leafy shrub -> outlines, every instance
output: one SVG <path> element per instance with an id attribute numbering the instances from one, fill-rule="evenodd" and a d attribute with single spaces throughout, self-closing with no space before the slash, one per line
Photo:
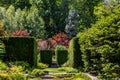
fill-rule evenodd
<path id="1" fill-rule="evenodd" d="M 22 66 L 23 69 L 26 70 L 24 69 L 29 69 L 30 67 L 29 63 L 28 63 L 24 61 L 17 61 L 13 62 L 10 62 L 8 63 L 12 65 L 15 66 L 13 65 L 18 66 Z"/>
<path id="2" fill-rule="evenodd" d="M 55 35 L 54 34 L 53 38 L 57 43 L 59 45 L 68 46 L 68 42 L 69 42 L 67 35 L 63 33 L 59 33 Z"/>
<path id="3" fill-rule="evenodd" d="M 112 68 L 116 67 L 116 65 L 120 65 L 120 60 L 119 56 L 120 58 L 120 52 L 119 54 L 120 48 L 120 41 L 119 43 L 120 39 L 119 37 L 120 33 L 120 27 L 119 29 L 120 25 L 120 8 L 118 6 L 120 6 L 120 5 L 117 5 L 117 7 L 115 7 L 115 10 L 114 8 L 110 14 L 109 12 L 109 16 L 103 17 L 98 21 L 97 20 L 96 24 L 92 25 L 92 28 L 89 29 L 82 33 L 78 34 L 79 39 L 80 37 L 79 42 L 80 48 L 83 54 L 82 57 L 84 63 L 85 71 L 91 72 L 96 74 L 100 73 L 103 74 L 101 73 L 105 73 L 109 74 L 108 73 L 113 77 L 115 77 L 115 75 L 112 75 L 111 72 L 115 72 L 113 73 L 115 74 L 119 74 L 119 69 L 118 67 L 118 72 L 114 71 L 114 70 L 112 71 Z M 110 70 L 109 68 L 107 70 L 109 70 L 107 73 L 105 69 L 107 66 L 110 67 L 107 65 L 110 64 L 112 63 Z M 105 65 L 105 66 L 102 65 L 106 64 Z"/>
<path id="4" fill-rule="evenodd" d="M 6 70 L 7 69 L 7 65 L 1 61 L 0 62 L 0 70 Z"/>
<path id="5" fill-rule="evenodd" d="M 44 71 L 39 69 L 35 69 L 30 73 L 34 76 L 39 77 L 44 74 Z"/>
<path id="6" fill-rule="evenodd" d="M 0 80 L 12 80 L 10 76 L 7 71 L 3 70 L 0 70 Z"/>
<path id="7" fill-rule="evenodd" d="M 26 80 L 26 78 L 23 74 L 17 73 L 11 73 L 10 76 L 11 80 Z"/>
<path id="8" fill-rule="evenodd" d="M 44 69 L 48 67 L 46 64 L 40 62 L 39 64 L 38 62 L 37 68 L 42 69 Z"/>
<path id="9" fill-rule="evenodd" d="M 51 66 L 52 62 L 52 55 L 53 51 L 51 50 L 41 50 L 40 53 L 40 62 L 41 62 L 50 66 Z"/>
<path id="10" fill-rule="evenodd" d="M 79 67 L 83 67 L 82 54 L 82 52 L 80 50 L 80 46 L 78 42 L 79 40 L 79 38 L 75 37 L 70 41 L 68 52 L 69 52 L 69 56 L 68 63 L 70 67 L 78 68 Z"/>
<path id="11" fill-rule="evenodd" d="M 22 66 L 14 66 L 5 70 L 0 70 L 0 80 L 26 80 L 25 75 L 24 77 L 23 72 L 24 72 Z"/>
<path id="12" fill-rule="evenodd" d="M 76 79 L 81 80 L 93 80 L 91 78 L 83 73 L 79 72 L 80 73 L 76 73 L 74 76 L 75 80 L 78 80 Z"/>
<path id="13" fill-rule="evenodd" d="M 25 31 L 21 29 L 19 30 L 18 30 L 12 33 L 12 36 L 25 36 L 23 37 L 28 36 L 30 36 L 28 35 L 30 34 Z"/>
<path id="14" fill-rule="evenodd" d="M 64 64 L 68 59 L 68 53 L 67 48 L 61 45 L 58 45 L 55 50 L 56 58 L 58 67 L 59 66 L 60 66 Z"/>

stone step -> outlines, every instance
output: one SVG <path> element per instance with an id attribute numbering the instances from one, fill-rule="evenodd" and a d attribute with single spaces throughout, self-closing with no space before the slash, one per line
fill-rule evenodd
<path id="1" fill-rule="evenodd" d="M 52 76 L 48 74 L 41 76 L 41 79 L 44 80 L 53 80 L 54 76 Z"/>

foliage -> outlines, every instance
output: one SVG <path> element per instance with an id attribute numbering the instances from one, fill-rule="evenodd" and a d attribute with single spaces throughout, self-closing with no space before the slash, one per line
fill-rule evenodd
<path id="1" fill-rule="evenodd" d="M 41 62 L 48 65 L 49 66 L 51 66 L 52 62 L 52 55 L 53 51 L 51 50 L 41 50 L 40 53 L 40 62 Z"/>
<path id="2" fill-rule="evenodd" d="M 28 1 L 30 0 L 9 0 L 11 1 L 5 0 L 1 0 L 0 6 L 2 6 L 7 8 L 11 5 L 14 5 L 16 9 L 19 8 L 24 9 L 26 7 L 29 9 L 31 6 L 30 2 Z"/>
<path id="3" fill-rule="evenodd" d="M 44 23 L 42 19 L 39 15 L 38 8 L 37 10 L 36 6 L 33 6 L 29 9 L 31 10 L 23 9 L 24 10 L 19 9 L 19 8 L 15 10 L 15 7 L 11 5 L 6 11 L 4 7 L 3 9 L 1 8 L 2 13 L 1 16 L 4 22 L 3 21 L 4 28 L 10 36 L 11 34 L 11 33 L 16 31 L 17 30 L 23 29 L 28 32 L 30 36 L 33 36 L 43 38 L 44 34 L 44 26 L 43 28 Z"/>
<path id="4" fill-rule="evenodd" d="M 80 79 L 85 80 L 90 80 L 92 79 L 83 73 L 81 72 L 77 73 L 76 73 L 74 77 L 75 79 L 75 80 L 79 79 L 78 80 Z"/>
<path id="5" fill-rule="evenodd" d="M 69 57 L 68 62 L 69 66 L 72 67 L 76 68 L 81 67 L 83 67 L 82 54 L 82 52 L 80 50 L 80 46 L 78 42 L 79 40 L 79 38 L 75 37 L 70 41 L 68 52 L 69 52 L 69 56 L 67 57 Z"/>
<path id="6" fill-rule="evenodd" d="M 68 14 L 69 9 L 68 8 L 68 2 L 69 4 L 68 0 L 39 0 L 41 1 L 35 0 L 31 0 L 31 3 L 35 5 L 36 5 L 39 10 L 40 16 L 42 16 L 43 19 L 45 23 L 44 26 L 45 32 L 45 34 L 46 32 L 45 37 L 49 38 L 47 37 L 51 37 L 55 34 L 59 32 L 64 32 L 65 27 L 66 23 L 65 20 Z"/>
<path id="7" fill-rule="evenodd" d="M 84 28 L 88 28 L 91 27 L 91 24 L 96 22 L 96 17 L 94 13 L 94 7 L 96 6 L 101 2 L 103 2 L 103 0 L 71 0 L 71 3 L 70 8 L 73 9 L 77 9 L 80 16 L 79 25 L 79 31 L 83 31 Z"/>
<path id="8" fill-rule="evenodd" d="M 44 74 L 44 71 L 39 69 L 35 69 L 30 73 L 34 76 L 39 77 Z"/>
<path id="9" fill-rule="evenodd" d="M 21 29 L 19 30 L 18 30 L 12 33 L 12 36 L 22 36 L 25 37 L 30 35 L 25 31 Z"/>
<path id="10" fill-rule="evenodd" d="M 53 40 L 55 40 L 56 41 L 58 45 L 68 46 L 68 41 L 69 43 L 68 36 L 66 34 L 62 33 L 59 33 L 53 36 Z"/>
<path id="11" fill-rule="evenodd" d="M 37 68 L 42 69 L 44 69 L 48 67 L 46 64 L 40 62 L 39 64 L 38 62 Z"/>
<path id="12" fill-rule="evenodd" d="M 76 34 L 78 33 L 78 25 L 79 15 L 77 10 L 76 9 L 73 9 L 69 10 L 68 18 L 66 20 L 65 32 L 67 33 L 69 39 L 73 39 L 71 38 L 77 35 Z"/>
<path id="13" fill-rule="evenodd" d="M 64 64 L 68 59 L 68 52 L 67 48 L 61 45 L 58 45 L 55 50 L 56 58 L 58 67 L 59 66 L 60 66 Z"/>
<path id="14" fill-rule="evenodd" d="M 106 73 L 105 69 L 104 71 L 105 66 L 102 66 L 103 64 L 108 65 L 106 64 L 112 63 L 111 68 L 113 67 L 115 67 L 115 65 L 119 65 L 120 64 L 119 61 L 120 54 L 119 53 L 119 40 L 120 42 L 119 36 L 120 32 L 119 34 L 120 28 L 119 29 L 120 25 L 120 10 L 119 5 L 116 5 L 112 11 L 113 12 L 110 12 L 109 16 L 103 17 L 98 21 L 97 20 L 96 24 L 92 25 L 92 28 L 89 29 L 82 33 L 78 34 L 80 47 L 83 54 L 82 57 L 84 62 L 84 66 L 86 71 L 93 71 L 95 73 L 103 73 L 105 72 Z M 119 70 L 118 72 L 115 72 L 115 74 L 119 74 Z M 112 77 L 116 77 L 115 76 L 111 74 Z M 110 69 L 109 68 L 110 72 L 112 72 L 114 71 L 110 71 L 112 70 Z M 108 71 L 107 75 L 109 73 Z"/>
<path id="15" fill-rule="evenodd" d="M 20 61 L 25 61 L 29 63 L 31 67 L 32 66 L 37 66 L 37 44 L 35 38 L 29 37 L 8 37 L 10 38 L 7 37 L 3 38 L 1 37 L 0 39 L 3 41 L 6 46 L 6 54 L 4 58 L 5 61 L 17 61 L 15 60 Z"/>
<path id="16" fill-rule="evenodd" d="M 23 70 L 22 66 L 14 66 L 10 68 L 6 68 L 6 70 L 0 70 L 0 79 L 3 80 L 26 80 L 25 76 L 23 74 Z"/>
<path id="17" fill-rule="evenodd" d="M 0 59 L 3 59 L 5 55 L 6 51 L 5 49 L 5 45 L 0 39 Z"/>
<path id="18" fill-rule="evenodd" d="M 13 62 L 9 62 L 8 64 L 11 65 L 15 66 L 13 65 L 18 66 L 23 66 L 21 67 L 25 70 L 30 68 L 30 67 L 29 63 L 28 63 L 24 61 L 17 61 Z"/>
<path id="19" fill-rule="evenodd" d="M 0 62 L 0 70 L 6 70 L 7 69 L 7 65 L 1 61 Z"/>

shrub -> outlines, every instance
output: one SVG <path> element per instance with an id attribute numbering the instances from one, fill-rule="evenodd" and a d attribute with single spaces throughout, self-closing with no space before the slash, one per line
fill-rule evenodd
<path id="1" fill-rule="evenodd" d="M 12 80 L 10 76 L 7 71 L 1 70 L 0 71 L 0 80 Z"/>
<path id="2" fill-rule="evenodd" d="M 39 77 L 45 73 L 43 70 L 37 69 L 35 69 L 30 73 L 34 76 Z"/>
<path id="3" fill-rule="evenodd" d="M 58 45 L 55 50 L 56 58 L 58 67 L 59 66 L 60 66 L 64 64 L 68 59 L 68 52 L 66 47 L 59 45 Z"/>
<path id="4" fill-rule="evenodd" d="M 7 69 L 7 65 L 1 61 L 0 62 L 0 70 L 6 70 Z"/>
<path id="5" fill-rule="evenodd" d="M 51 50 L 41 50 L 40 53 L 40 62 L 41 62 L 50 66 L 51 66 L 52 62 L 52 55 L 53 51 Z"/>
<path id="6" fill-rule="evenodd" d="M 109 74 L 108 73 L 113 77 L 115 77 L 115 75 L 111 74 L 111 72 L 115 72 L 113 73 L 119 75 L 118 77 L 120 76 L 119 73 L 120 75 L 119 69 L 116 69 L 119 71 L 112 71 L 112 68 L 115 67 L 117 66 L 115 65 L 120 65 L 120 52 L 119 54 L 120 48 L 120 37 L 119 39 L 120 31 L 120 12 L 119 14 L 120 9 L 119 7 L 115 7 L 117 8 L 113 9 L 111 13 L 109 13 L 109 16 L 103 17 L 98 21 L 97 20 L 96 24 L 92 25 L 92 28 L 89 29 L 82 33 L 78 34 L 79 39 L 79 43 L 82 53 L 83 53 L 82 57 L 84 62 L 85 71 L 91 72 L 91 71 L 97 74 L 99 73 L 103 74 L 101 73 L 105 73 Z M 107 68 L 105 67 L 109 65 L 107 64 L 111 64 L 112 62 L 111 69 L 107 69 L 109 70 L 109 72 L 105 72 L 107 71 L 103 68 Z M 106 64 L 105 65 L 105 66 L 102 65 Z M 118 6 L 120 6 L 119 4 Z"/>
<path id="7" fill-rule="evenodd" d="M 23 37 L 28 36 L 30 36 L 28 35 L 30 34 L 25 31 L 21 29 L 19 30 L 18 30 L 12 33 L 12 36 L 25 36 Z"/>
<path id="8" fill-rule="evenodd" d="M 39 64 L 38 62 L 37 68 L 42 69 L 44 69 L 48 67 L 46 64 L 40 62 Z"/>
<path id="9" fill-rule="evenodd" d="M 31 37 L 6 37 L 2 38 L 2 36 L 0 39 L 3 41 L 6 46 L 5 50 L 6 48 L 6 55 L 4 59 L 4 61 L 25 61 L 29 63 L 31 67 L 32 65 L 37 66 L 37 44 L 35 38 Z"/>
<path id="10" fill-rule="evenodd" d="M 78 42 L 79 40 L 79 38 L 75 37 L 70 41 L 68 52 L 69 50 L 69 58 L 68 63 L 70 67 L 78 68 L 79 67 L 83 67 L 82 54 L 82 52 L 80 50 L 80 46 Z"/>
<path id="11" fill-rule="evenodd" d="M 67 35 L 63 33 L 59 33 L 55 35 L 54 35 L 53 39 L 56 41 L 58 45 L 68 46 L 69 41 Z"/>
<path id="12" fill-rule="evenodd" d="M 23 69 L 26 70 L 24 69 L 29 69 L 30 67 L 29 63 L 28 63 L 24 61 L 16 61 L 14 62 L 9 62 L 9 64 L 15 66 L 13 65 L 18 66 L 22 66 Z"/>
<path id="13" fill-rule="evenodd" d="M 15 73 L 11 73 L 10 76 L 11 80 L 26 80 L 26 78 L 23 74 Z"/>

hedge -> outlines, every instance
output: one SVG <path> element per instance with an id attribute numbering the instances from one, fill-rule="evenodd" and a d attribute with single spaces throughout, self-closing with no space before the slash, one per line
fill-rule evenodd
<path id="1" fill-rule="evenodd" d="M 79 40 L 79 38 L 75 37 L 70 41 L 69 45 L 69 49 L 68 50 L 69 54 L 69 58 L 68 62 L 70 67 L 79 68 L 79 67 L 83 67 L 82 54 L 82 52 L 80 50 L 80 46 L 78 42 Z"/>
<path id="2" fill-rule="evenodd" d="M 40 53 L 40 62 L 44 63 L 50 66 L 51 66 L 52 62 L 52 57 L 53 51 L 51 50 L 41 50 Z"/>
<path id="3" fill-rule="evenodd" d="M 64 64 L 68 59 L 68 51 L 66 50 L 59 50 L 57 51 L 56 52 L 56 57 L 57 65 L 60 66 Z"/>
<path id="4" fill-rule="evenodd" d="M 32 66 L 37 66 L 37 43 L 35 39 L 36 38 L 30 37 L 0 37 L 0 41 L 1 40 L 4 42 L 6 51 L 6 54 L 3 60 L 6 61 L 25 61 L 29 63 L 31 67 Z"/>
<path id="5" fill-rule="evenodd" d="M 63 65 L 68 59 L 68 51 L 66 47 L 61 45 L 57 45 L 55 49 L 55 52 L 57 64 L 59 66 Z"/>

